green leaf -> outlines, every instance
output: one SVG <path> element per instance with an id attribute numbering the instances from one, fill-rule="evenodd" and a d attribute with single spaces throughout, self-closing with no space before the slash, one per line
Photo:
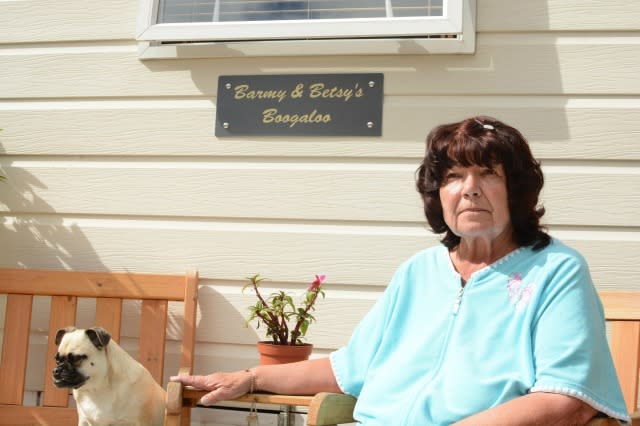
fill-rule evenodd
<path id="1" fill-rule="evenodd" d="M 300 330 L 301 336 L 305 336 L 308 329 L 309 323 L 309 321 L 303 321 L 301 325 Z"/>

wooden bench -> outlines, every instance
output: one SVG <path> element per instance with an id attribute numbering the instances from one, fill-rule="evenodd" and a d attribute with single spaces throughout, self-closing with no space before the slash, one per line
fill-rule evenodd
<path id="1" fill-rule="evenodd" d="M 2 353 L 0 360 L 0 425 L 77 425 L 78 420 L 75 408 L 69 408 L 69 390 L 55 388 L 50 375 L 55 365 L 54 356 L 57 351 L 54 340 L 57 329 L 76 324 L 78 298 L 95 298 L 95 323 L 109 331 L 115 341 L 120 339 L 122 309 L 124 300 L 141 300 L 138 360 L 148 369 L 159 384 L 163 386 L 163 375 L 168 308 L 168 301 L 184 302 L 184 319 L 181 352 L 181 365 L 193 366 L 195 337 L 198 276 L 197 272 L 190 272 L 183 275 L 168 275 L 125 273 L 108 273 L 15 269 L 0 269 L 0 295 L 6 295 L 6 301 Z M 24 406 L 24 395 L 33 300 L 34 296 L 51 296 L 46 358 L 46 364 L 39 373 L 44 375 L 44 387 L 41 406 Z M 188 425 L 190 412 L 187 408 L 183 414 L 184 420 Z"/>
<path id="2" fill-rule="evenodd" d="M 605 316 L 611 328 L 611 334 L 609 342 L 616 369 L 621 385 L 628 411 L 633 414 L 633 426 L 640 426 L 640 414 L 637 409 L 640 363 L 640 292 L 601 292 L 600 296 L 605 308 Z M 235 401 L 282 405 L 288 405 L 308 407 L 307 424 L 313 426 L 326 426 L 354 422 L 352 414 L 356 399 L 347 395 L 327 393 L 322 393 L 312 396 L 302 396 L 263 394 L 245 395 Z M 177 383 L 170 383 L 168 387 L 167 410 L 167 425 L 177 425 L 182 407 L 193 407 L 206 392 L 189 387 L 184 387 Z M 610 426 L 619 425 L 614 419 L 597 418 L 589 421 L 589 426 Z M 189 369 L 185 368 L 180 374 L 188 374 Z"/>

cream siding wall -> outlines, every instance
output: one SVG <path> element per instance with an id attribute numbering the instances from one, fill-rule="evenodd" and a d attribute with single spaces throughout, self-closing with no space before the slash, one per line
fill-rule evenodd
<path id="1" fill-rule="evenodd" d="M 272 279 L 274 287 L 302 288 L 315 272 L 328 274 L 327 299 L 318 304 L 317 318 L 308 335 L 318 357 L 344 344 L 356 324 L 379 295 L 396 267 L 415 251 L 438 242 L 425 228 L 419 198 L 413 188 L 413 174 L 424 151 L 423 139 L 431 126 L 480 113 L 493 115 L 523 130 L 548 177 L 543 196 L 550 232 L 580 250 L 588 260 L 599 289 L 640 289 L 640 227 L 640 96 L 640 3 L 632 0 L 604 3 L 597 1 L 478 0 L 477 47 L 474 55 L 404 55 L 138 60 L 135 38 L 137 3 L 129 1 L 20 0 L 0 3 L 0 167 L 10 180 L 0 186 L 1 241 L 0 266 L 177 273 L 198 268 L 206 285 L 201 292 L 197 371 L 240 368 L 255 362 L 256 330 L 242 329 L 242 318 L 253 298 L 240 292 L 243 277 L 259 272 Z M 313 73 L 382 72 L 385 76 L 383 137 L 379 138 L 214 138 L 217 76 L 225 74 Z M 127 309 L 126 344 L 135 348 L 135 305 Z M 46 323 L 44 300 L 42 312 L 34 324 L 33 345 L 42 345 Z M 92 306 L 81 305 L 81 319 L 91 325 Z M 41 387 L 41 378 L 29 374 L 31 389 Z M 180 337 L 177 325 L 170 337 Z"/>

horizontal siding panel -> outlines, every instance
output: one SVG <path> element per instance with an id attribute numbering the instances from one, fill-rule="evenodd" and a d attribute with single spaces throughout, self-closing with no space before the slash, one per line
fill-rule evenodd
<path id="1" fill-rule="evenodd" d="M 353 163 L 289 163 L 137 162 L 44 162 L 16 161 L 3 169 L 9 181 L 0 186 L 0 211 L 27 213 L 89 214 L 228 218 L 243 219 L 415 222 L 423 222 L 422 204 L 414 184 L 415 164 Z M 545 222 L 554 225 L 612 226 L 637 226 L 640 202 L 640 169 L 635 166 L 625 168 L 552 166 L 548 170 L 543 166 L 546 176 L 546 184 L 542 199 L 548 210 Z"/>
<path id="2" fill-rule="evenodd" d="M 627 174 L 621 167 L 619 172 L 601 171 L 596 168 L 590 168 L 577 172 L 569 168 L 564 169 L 564 173 L 553 173 L 556 171 L 547 171 L 543 165 L 545 173 L 545 186 L 543 190 L 542 201 L 548 213 L 543 219 L 545 223 L 556 225 L 581 225 L 635 227 L 640 225 L 638 219 L 640 215 L 640 167 L 636 166 L 627 169 Z"/>
<path id="3" fill-rule="evenodd" d="M 333 285 L 384 286 L 401 263 L 421 249 L 437 244 L 437 237 L 421 226 L 409 227 L 353 226 L 229 223 L 190 223 L 159 221 L 134 221 L 90 219 L 32 218 L 25 217 L 16 221 L 6 217 L 4 227 L 0 228 L 0 240 L 5 248 L 0 254 L 0 267 L 15 267 L 92 270 L 134 271 L 164 273 L 197 269 L 204 278 L 238 280 L 257 272 L 278 282 L 306 282 L 310 275 L 321 271 L 329 276 Z M 640 233 L 635 231 L 563 229 L 551 229 L 551 233 L 583 253 L 589 262 L 595 282 L 604 289 L 640 289 L 636 278 L 640 273 L 637 255 L 640 250 Z"/>
<path id="4" fill-rule="evenodd" d="M 504 35 L 479 35 L 476 54 L 472 55 L 349 56 L 340 58 L 338 67 L 327 68 L 326 64 L 334 62 L 328 57 L 288 58 L 284 68 L 281 58 L 248 58 L 168 60 L 139 61 L 136 46 L 101 46 L 98 52 L 89 48 L 51 48 L 44 51 L 17 48 L 0 51 L 3 66 L 0 70 L 0 92 L 4 98 L 56 98 L 146 96 L 216 96 L 217 75 L 231 75 L 292 72 L 301 73 L 334 72 L 381 72 L 385 74 L 385 91 L 386 95 L 535 94 L 631 95 L 640 93 L 640 81 L 635 74 L 640 65 L 640 42 L 637 37 L 611 37 L 561 38 L 550 35 Z"/>
<path id="5" fill-rule="evenodd" d="M 606 98 L 582 98 L 523 96 L 386 96 L 384 100 L 383 138 L 256 138 L 239 137 L 218 139 L 214 136 L 215 106 L 211 100 L 122 100 L 50 102 L 0 102 L 0 121 L 5 129 L 0 134 L 0 145 L 5 153 L 11 155 L 66 155 L 189 156 L 334 157 L 413 158 L 417 164 L 423 156 L 425 137 L 431 127 L 480 113 L 496 117 L 519 128 L 528 137 L 535 155 L 540 158 L 603 159 L 640 160 L 640 101 L 634 99 Z"/>
<path id="6" fill-rule="evenodd" d="M 120 163 L 85 165 L 54 168 L 45 167 L 5 168 L 8 182 L 0 188 L 0 198 L 14 211 L 38 213 L 51 212 L 81 214 L 122 214 L 145 215 L 282 219 L 379 220 L 412 221 L 420 218 L 420 202 L 418 193 L 414 189 L 414 165 L 387 166 L 383 164 L 288 164 L 240 163 L 222 164 L 200 163 L 171 164 L 147 163 L 148 169 Z M 39 200 L 31 205 L 24 198 L 29 191 Z M 24 182 L 33 182 L 30 188 L 25 187 Z M 46 183 L 46 189 L 36 182 Z"/>
<path id="7" fill-rule="evenodd" d="M 3 30 L 0 43 L 21 43 L 75 41 L 94 41 L 128 39 L 135 38 L 136 23 L 138 8 L 138 2 L 127 0 L 111 0 L 107 1 L 93 0 L 87 0 L 80 2 L 73 0 L 58 0 L 54 2 L 43 0 L 20 0 L 18 1 L 0 1 L 0 26 Z"/>
<path id="8" fill-rule="evenodd" d="M 477 7 L 477 26 L 479 32 L 559 31 L 637 31 L 640 20 L 640 4 L 634 0 L 627 0 L 604 3 L 600 0 L 588 0 L 577 2 L 562 0 L 532 1 L 527 0 L 480 0 Z"/>

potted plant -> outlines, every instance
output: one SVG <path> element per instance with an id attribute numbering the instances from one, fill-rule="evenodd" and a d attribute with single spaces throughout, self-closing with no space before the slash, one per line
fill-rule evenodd
<path id="1" fill-rule="evenodd" d="M 308 359 L 313 345 L 302 342 L 309 326 L 315 319 L 312 314 L 318 295 L 325 296 L 324 292 L 321 286 L 326 277 L 325 275 L 315 275 L 315 278 L 308 287 L 299 306 L 296 305 L 292 297 L 284 291 L 279 291 L 272 293 L 266 298 L 260 293 L 259 285 L 266 279 L 257 274 L 247 278 L 248 282 L 243 288 L 243 292 L 248 288 L 252 289 L 258 299 L 255 305 L 249 307 L 249 315 L 245 322 L 245 328 L 253 321 L 257 319 L 257 329 L 262 323 L 266 328 L 266 335 L 269 340 L 258 342 L 258 348 L 261 364 L 288 363 Z"/>

